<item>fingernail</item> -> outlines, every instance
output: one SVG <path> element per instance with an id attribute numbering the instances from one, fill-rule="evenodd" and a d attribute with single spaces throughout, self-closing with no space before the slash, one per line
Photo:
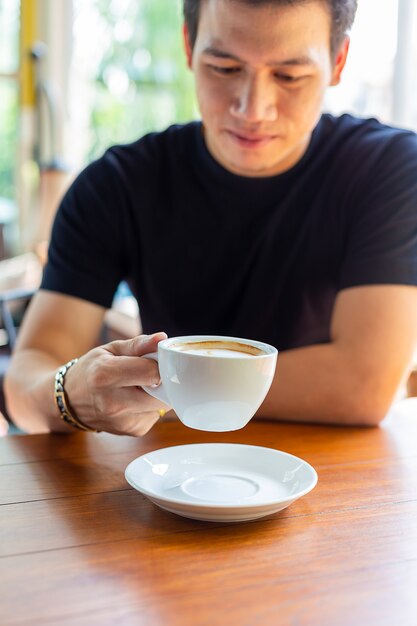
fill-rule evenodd
<path id="1" fill-rule="evenodd" d="M 160 382 L 150 385 L 150 388 L 155 389 L 159 387 L 161 383 L 161 381 L 158 381 Z"/>

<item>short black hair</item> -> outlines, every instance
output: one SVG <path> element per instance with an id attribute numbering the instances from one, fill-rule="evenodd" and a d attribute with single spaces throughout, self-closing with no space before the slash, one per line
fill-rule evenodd
<path id="1" fill-rule="evenodd" d="M 330 47 L 333 57 L 346 36 L 352 25 L 354 20 L 357 8 L 357 0 L 229 0 L 232 2 L 238 2 L 252 6 L 271 5 L 283 6 L 303 4 L 307 4 L 311 2 L 321 2 L 328 7 L 331 17 L 331 36 Z M 184 14 L 184 19 L 188 29 L 191 47 L 194 47 L 197 36 L 200 9 L 201 5 L 205 0 L 184 0 L 183 10 Z"/>

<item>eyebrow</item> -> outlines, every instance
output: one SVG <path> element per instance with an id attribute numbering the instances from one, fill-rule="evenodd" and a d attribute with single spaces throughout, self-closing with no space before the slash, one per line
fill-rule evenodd
<path id="1" fill-rule="evenodd" d="M 269 66 L 299 66 L 314 65 L 312 59 L 307 56 L 302 56 L 298 57 L 292 58 L 276 61 L 272 61 L 266 64 Z M 211 46 L 207 46 L 202 52 L 204 54 L 227 60 L 232 60 L 241 63 L 245 62 L 237 56 L 233 54 Z"/>

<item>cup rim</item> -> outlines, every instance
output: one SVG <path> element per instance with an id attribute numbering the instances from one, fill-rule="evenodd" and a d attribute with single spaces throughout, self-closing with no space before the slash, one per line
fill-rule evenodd
<path id="1" fill-rule="evenodd" d="M 170 348 L 173 343 L 189 342 L 218 341 L 229 341 L 249 345 L 258 348 L 264 352 L 264 354 L 252 355 L 252 358 L 257 359 L 263 359 L 274 355 L 278 355 L 278 349 L 270 344 L 261 341 L 244 338 L 221 335 L 187 335 L 181 336 L 169 337 L 159 342 L 158 349 L 169 351 Z M 176 351 L 175 352 L 191 358 L 207 358 L 207 355 L 200 354 L 202 355 Z M 238 359 L 245 358 L 236 354 L 236 356 L 229 357 L 232 359 Z"/>

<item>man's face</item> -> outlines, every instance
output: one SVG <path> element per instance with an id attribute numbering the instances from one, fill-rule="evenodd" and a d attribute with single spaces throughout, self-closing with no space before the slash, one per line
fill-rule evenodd
<path id="1" fill-rule="evenodd" d="M 320 0 L 284 7 L 269 5 L 254 7 L 230 0 L 202 0 L 197 37 L 193 51 L 189 45 L 187 32 L 185 28 L 186 49 L 189 65 L 195 73 L 196 89 L 207 146 L 213 157 L 228 170 L 243 176 L 269 176 L 283 172 L 292 167 L 303 156 L 321 112 L 323 98 L 327 87 L 338 82 L 345 62 L 348 46 L 346 39 L 333 64 L 330 52 L 330 15 Z"/>

